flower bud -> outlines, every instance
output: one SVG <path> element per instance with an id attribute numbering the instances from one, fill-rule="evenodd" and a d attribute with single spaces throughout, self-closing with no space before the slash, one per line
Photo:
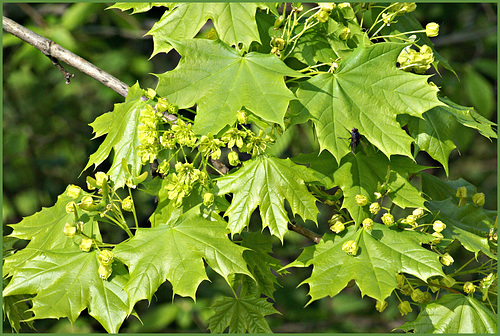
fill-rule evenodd
<path id="1" fill-rule="evenodd" d="M 375 305 L 376 309 L 376 310 L 380 312 L 381 313 L 385 310 L 388 305 L 388 304 L 385 300 L 383 301 L 378 301 L 377 299 L 376 306 Z"/>
<path id="2" fill-rule="evenodd" d="M 86 181 L 87 185 L 87 189 L 91 191 L 91 190 L 95 190 L 97 187 L 97 183 L 95 179 L 89 176 L 87 176 Z"/>
<path id="3" fill-rule="evenodd" d="M 376 198 L 376 199 L 380 199 L 382 196 L 383 195 L 379 192 L 374 192 L 374 194 Z"/>
<path id="4" fill-rule="evenodd" d="M 430 37 L 434 37 L 438 35 L 439 31 L 439 24 L 435 23 L 436 22 L 431 22 L 426 25 L 425 31 L 427 36 Z"/>
<path id="5" fill-rule="evenodd" d="M 342 250 L 348 254 L 351 255 L 355 255 L 357 251 L 357 244 L 355 241 L 351 240 L 347 241 L 342 245 Z"/>
<path id="6" fill-rule="evenodd" d="M 382 222 L 386 225 L 388 226 L 392 224 L 393 224 L 394 220 L 394 216 L 389 213 L 385 213 L 381 218 Z"/>
<path id="7" fill-rule="evenodd" d="M 403 295 L 410 296 L 413 291 L 413 290 L 409 284 L 404 284 L 400 289 L 400 290 Z"/>
<path id="8" fill-rule="evenodd" d="M 446 253 L 440 257 L 440 260 L 442 264 L 446 266 L 450 266 L 454 261 L 453 257 L 448 253 Z"/>
<path id="9" fill-rule="evenodd" d="M 439 233 L 443 231 L 446 227 L 446 223 L 445 225 L 442 221 L 438 220 L 436 220 L 433 224 L 433 230 Z"/>
<path id="10" fill-rule="evenodd" d="M 162 97 L 158 99 L 158 102 L 156 106 L 156 110 L 161 113 L 167 110 L 169 103 L 167 98 L 163 97 Z"/>
<path id="11" fill-rule="evenodd" d="M 412 309 L 409 302 L 407 301 L 402 301 L 398 306 L 398 308 L 402 316 L 403 316 L 413 311 L 412 310 Z"/>
<path id="12" fill-rule="evenodd" d="M 71 238 L 75 236 L 76 232 L 76 227 L 74 226 L 70 223 L 66 223 L 64 227 L 64 233 L 67 237 Z"/>
<path id="13" fill-rule="evenodd" d="M 343 223 L 344 222 L 345 222 L 344 218 L 339 214 L 336 214 L 332 215 L 332 216 L 328 222 L 330 225 L 330 226 L 334 224 L 335 222 L 339 221 Z"/>
<path id="14" fill-rule="evenodd" d="M 362 222 L 363 227 L 368 231 L 372 231 L 373 225 L 373 220 L 370 218 L 365 218 Z"/>
<path id="15" fill-rule="evenodd" d="M 345 228 L 345 227 L 344 223 L 340 221 L 336 221 L 333 225 L 330 226 L 330 230 L 338 234 L 338 233 L 342 232 Z"/>
<path id="16" fill-rule="evenodd" d="M 370 213 L 374 214 L 374 215 L 378 213 L 380 211 L 380 207 L 381 208 L 379 203 L 377 202 L 373 202 L 375 203 L 370 204 L 369 209 Z"/>
<path id="17" fill-rule="evenodd" d="M 125 211 L 132 212 L 133 210 L 134 205 L 131 196 L 127 196 L 122 202 L 122 209 Z"/>
<path id="18" fill-rule="evenodd" d="M 409 215 L 405 218 L 405 222 L 410 225 L 414 227 L 415 226 L 417 226 L 416 219 L 417 221 L 417 217 L 416 216 L 412 214 L 413 215 Z"/>
<path id="19" fill-rule="evenodd" d="M 148 88 L 145 93 L 146 97 L 150 99 L 154 99 L 156 95 L 156 91 L 153 89 L 152 88 Z"/>
<path id="20" fill-rule="evenodd" d="M 466 198 L 467 196 L 467 190 L 465 186 L 463 186 L 458 188 L 457 187 L 456 196 L 456 197 L 461 198 Z"/>
<path id="21" fill-rule="evenodd" d="M 405 284 L 405 279 L 406 279 L 404 275 L 402 274 L 397 274 L 397 283 L 399 288 L 403 288 L 403 287 Z"/>
<path id="22" fill-rule="evenodd" d="M 110 265 L 106 265 L 100 264 L 99 266 L 98 273 L 100 278 L 104 280 L 108 279 L 109 277 L 112 273 L 112 268 Z"/>
<path id="23" fill-rule="evenodd" d="M 108 176 L 103 172 L 97 172 L 95 175 L 96 183 L 98 187 L 102 187 L 103 183 L 107 181 L 108 181 Z"/>
<path id="24" fill-rule="evenodd" d="M 431 301 L 432 299 L 432 295 L 428 292 L 424 292 L 421 300 L 421 303 L 425 304 Z"/>
<path id="25" fill-rule="evenodd" d="M 450 288 L 456 283 L 455 279 L 448 275 L 447 275 L 440 280 L 442 281 L 440 281 L 443 286 Z"/>
<path id="26" fill-rule="evenodd" d="M 85 237 L 84 237 L 79 245 L 80 250 L 81 250 L 85 252 L 89 252 L 93 242 L 93 240 L 89 238 Z"/>
<path id="27" fill-rule="evenodd" d="M 467 282 L 463 285 L 463 289 L 465 293 L 469 294 L 473 294 L 475 291 L 475 287 L 473 283 L 471 282 Z"/>
<path id="28" fill-rule="evenodd" d="M 477 193 L 473 195 L 472 199 L 473 203 L 477 206 L 483 206 L 485 202 L 485 197 L 484 193 Z"/>
<path id="29" fill-rule="evenodd" d="M 433 286 L 430 284 L 434 284 L 439 285 L 439 281 L 438 279 L 428 280 L 429 287 L 433 293 L 437 292 L 439 289 L 439 287 L 437 286 Z"/>
<path id="30" fill-rule="evenodd" d="M 328 21 L 329 16 L 328 12 L 321 10 L 316 13 L 316 17 L 318 21 L 318 22 L 323 23 Z"/>
<path id="31" fill-rule="evenodd" d="M 102 265 L 109 265 L 113 263 L 114 255 L 112 251 L 110 250 L 102 250 L 99 252 L 98 259 L 99 263 Z"/>
<path id="32" fill-rule="evenodd" d="M 279 37 L 273 37 L 272 41 L 271 42 L 273 45 L 274 46 L 278 48 L 278 50 L 283 50 L 285 47 L 285 40 L 283 38 Z"/>
<path id="33" fill-rule="evenodd" d="M 78 186 L 74 185 L 70 185 L 67 191 L 67 195 L 72 198 L 75 199 L 76 199 L 80 196 L 81 190 L 82 189 Z"/>
<path id="34" fill-rule="evenodd" d="M 358 206 L 364 206 L 366 205 L 368 201 L 366 197 L 367 196 L 361 195 L 356 195 L 355 198 L 355 200 Z"/>
<path id="35" fill-rule="evenodd" d="M 203 196 L 203 204 L 208 207 L 212 205 L 214 201 L 214 194 L 212 193 L 205 193 Z"/>

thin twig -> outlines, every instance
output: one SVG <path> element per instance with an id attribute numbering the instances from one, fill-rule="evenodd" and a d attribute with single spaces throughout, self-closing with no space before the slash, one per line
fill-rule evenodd
<path id="1" fill-rule="evenodd" d="M 126 84 L 87 61 L 50 40 L 20 25 L 7 17 L 3 16 L 3 28 L 6 32 L 10 33 L 31 45 L 39 50 L 53 61 L 55 59 L 60 60 L 69 65 L 74 67 L 84 73 L 95 79 L 124 97 L 126 97 L 128 92 L 128 85 Z M 58 68 L 63 72 L 67 83 L 69 80 L 66 70 L 59 65 Z"/>
<path id="2" fill-rule="evenodd" d="M 293 221 L 292 221 L 288 223 L 288 229 L 297 233 L 298 233 L 311 240 L 315 243 L 319 243 L 322 237 L 318 234 L 308 229 L 297 224 Z"/>

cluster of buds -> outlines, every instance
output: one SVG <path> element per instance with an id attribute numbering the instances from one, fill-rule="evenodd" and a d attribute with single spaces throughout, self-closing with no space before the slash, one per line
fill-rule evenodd
<path id="1" fill-rule="evenodd" d="M 405 71 L 413 71 L 418 74 L 422 74 L 429 69 L 434 60 L 433 52 L 431 48 L 426 45 L 421 46 L 419 51 L 417 51 L 408 46 L 404 48 L 398 57 L 397 60 L 400 66 L 399 68 Z"/>
<path id="2" fill-rule="evenodd" d="M 99 267 L 98 269 L 99 277 L 104 280 L 108 279 L 109 277 L 112 273 L 112 265 L 114 257 L 114 255 L 112 251 L 108 250 L 101 250 L 99 253 L 98 257 Z"/>
<path id="3" fill-rule="evenodd" d="M 146 105 L 145 109 L 142 109 L 140 113 L 139 120 L 142 124 L 138 126 L 139 133 L 138 134 L 138 138 L 141 144 L 138 148 L 139 154 L 142 163 L 152 162 L 157 157 L 159 149 L 158 132 L 157 127 L 159 122 L 162 115 L 155 110 L 151 105 Z"/>
<path id="4" fill-rule="evenodd" d="M 389 7 L 387 12 L 383 13 L 382 14 L 382 20 L 388 27 L 392 23 L 398 22 L 396 21 L 395 20 L 396 16 L 405 14 L 413 11 L 417 8 L 415 3 L 395 3 Z"/>
<path id="5" fill-rule="evenodd" d="M 316 19 L 321 23 L 328 21 L 329 16 L 333 9 L 335 9 L 336 5 L 335 3 L 319 3 L 320 10 L 315 14 Z"/>
<path id="6" fill-rule="evenodd" d="M 421 208 L 417 208 L 409 215 L 405 218 L 401 220 L 401 223 L 410 225 L 410 226 L 414 228 L 418 226 L 417 222 L 424 214 L 424 210 Z"/>

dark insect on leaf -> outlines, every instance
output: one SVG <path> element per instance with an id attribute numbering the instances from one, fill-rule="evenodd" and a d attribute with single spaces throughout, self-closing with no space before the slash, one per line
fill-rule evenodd
<path id="1" fill-rule="evenodd" d="M 359 145 L 361 136 L 360 135 L 357 128 L 352 128 L 352 129 L 350 132 L 351 137 L 350 138 L 351 142 L 350 143 L 351 151 L 354 153 L 355 148 Z"/>

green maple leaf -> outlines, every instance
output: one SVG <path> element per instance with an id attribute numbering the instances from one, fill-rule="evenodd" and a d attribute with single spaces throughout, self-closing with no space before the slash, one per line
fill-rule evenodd
<path id="1" fill-rule="evenodd" d="M 209 319 L 209 330 L 213 333 L 223 333 L 226 328 L 229 327 L 229 333 L 238 333 L 242 334 L 247 332 L 252 334 L 255 333 L 272 333 L 264 316 L 279 313 L 278 311 L 274 309 L 271 303 L 267 302 L 265 298 L 258 298 L 246 296 L 241 298 L 223 297 L 217 300 L 210 308 L 215 312 Z"/>
<path id="2" fill-rule="evenodd" d="M 306 167 L 297 165 L 288 159 L 280 159 L 263 155 L 255 157 L 244 163 L 243 167 L 234 173 L 225 176 L 217 180 L 218 196 L 233 192 L 233 200 L 224 214 L 230 218 L 228 226 L 233 234 L 241 232 L 248 224 L 253 211 L 259 206 L 263 228 L 268 227 L 271 233 L 282 240 L 284 235 L 288 230 L 287 226 L 289 219 L 283 202 L 287 199 L 294 214 L 299 214 L 304 220 L 308 219 L 316 222 L 316 217 L 319 212 L 315 204 L 315 199 L 308 190 L 304 182 L 317 179 Z"/>
<path id="3" fill-rule="evenodd" d="M 65 209 L 66 205 L 72 201 L 79 202 L 84 195 L 91 195 L 82 191 L 80 197 L 76 199 L 70 197 L 66 194 L 68 187 L 64 193 L 58 196 L 58 199 L 54 206 L 48 208 L 44 208 L 39 212 L 25 218 L 20 222 L 16 224 L 9 224 L 13 229 L 12 233 L 6 237 L 14 237 L 30 241 L 24 249 L 20 250 L 4 259 L 3 272 L 5 276 L 12 274 L 19 267 L 23 265 L 26 261 L 30 260 L 39 255 L 41 251 L 48 250 L 69 248 L 75 245 L 73 239 L 69 239 L 64 233 L 64 227 L 66 223 L 75 223 L 75 217 L 73 213 L 67 213 Z M 88 216 L 84 215 L 79 218 L 84 224 L 84 233 L 98 240 L 101 240 L 98 224 Z"/>
<path id="4" fill-rule="evenodd" d="M 325 234 L 320 242 L 314 246 L 306 247 L 298 259 L 285 267 L 303 267 L 314 266 L 311 276 L 300 284 L 309 284 L 310 290 L 311 302 L 326 296 L 335 296 L 348 284 L 351 279 L 355 280 L 361 291 L 362 296 L 367 295 L 382 302 L 397 286 L 397 273 L 405 273 L 413 275 L 425 281 L 429 277 L 437 275 L 444 276 L 438 254 L 425 249 L 420 246 L 421 243 L 428 243 L 434 239 L 431 235 L 412 231 L 403 231 L 380 224 L 375 223 L 371 232 L 361 229 L 357 231 L 352 227 L 348 228 L 345 233 L 338 235 Z M 355 240 L 359 233 L 358 250 L 355 256 L 349 255 L 341 249 L 345 241 Z"/>
<path id="5" fill-rule="evenodd" d="M 95 164 L 96 167 L 102 163 L 109 155 L 112 149 L 114 150 L 114 156 L 112 165 L 108 172 L 109 177 L 114 183 L 114 188 L 117 189 L 123 186 L 128 176 L 122 165 L 123 158 L 129 166 L 130 173 L 134 176 L 139 175 L 142 164 L 139 156 L 137 153 L 137 148 L 140 144 L 138 136 L 138 129 L 140 112 L 147 103 L 141 100 L 142 91 L 137 83 L 129 89 L 127 97 L 124 103 L 116 104 L 113 111 L 99 116 L 91 125 L 95 133 L 94 138 L 107 134 L 105 139 L 96 152 L 91 155 L 87 164 L 84 170 Z"/>
<path id="6" fill-rule="evenodd" d="M 113 263 L 113 272 L 108 280 L 103 280 L 99 277 L 98 270 L 99 266 L 97 249 L 88 253 L 80 251 L 76 245 L 62 250 L 39 250 L 40 253 L 15 270 L 9 285 L 4 289 L 3 296 L 27 294 L 37 294 L 32 299 L 32 306 L 31 310 L 34 314 L 33 319 L 41 319 L 67 317 L 73 324 L 83 309 L 88 308 L 89 314 L 101 323 L 108 332 L 116 333 L 127 315 L 128 302 L 127 293 L 122 289 L 128 279 L 128 274 L 124 266 L 118 263 Z"/>
<path id="7" fill-rule="evenodd" d="M 453 102 L 446 98 L 440 98 L 441 101 L 447 105 L 440 108 L 440 111 L 445 112 L 451 115 L 461 124 L 467 127 L 475 129 L 482 135 L 488 138 L 497 138 L 497 135 L 495 131 L 492 127 L 497 125 L 484 117 L 480 114 L 476 112 L 474 108 L 461 106 Z"/>
<path id="8" fill-rule="evenodd" d="M 360 46 L 347 58 L 343 61 L 335 73 L 320 74 L 302 83 L 296 93 L 299 102 L 293 101 L 291 105 L 291 113 L 310 117 L 314 122 L 321 150 L 325 149 L 331 152 L 338 161 L 351 151 L 344 139 L 350 136 L 349 131 L 354 127 L 388 157 L 395 154 L 399 154 L 412 157 L 410 145 L 414 141 L 402 128 L 396 119 L 398 114 L 407 114 L 421 118 L 423 113 L 436 106 L 443 105 L 436 97 L 438 89 L 428 84 L 427 79 L 431 76 L 416 75 L 396 69 L 396 60 L 404 45 L 395 43 L 379 43 L 368 47 Z"/>
<path id="9" fill-rule="evenodd" d="M 172 48 L 171 40 L 177 40 L 190 39 L 196 36 L 199 31 L 206 23 L 208 19 L 212 20 L 219 37 L 222 41 L 231 46 L 236 46 L 241 43 L 242 45 L 242 50 L 247 50 L 253 41 L 261 42 L 260 41 L 255 15 L 258 5 L 253 3 L 179 3 L 169 11 L 165 12 L 161 19 L 153 25 L 152 29 L 147 34 L 153 36 L 154 47 L 153 56 L 161 52 L 168 53 Z"/>
<path id="10" fill-rule="evenodd" d="M 490 231 L 494 226 L 494 219 L 490 217 L 488 213 L 481 208 L 468 203 L 461 207 L 453 203 L 451 199 L 441 201 L 431 201 L 427 203 L 429 209 L 437 216 L 436 218 L 446 224 L 446 228 L 442 232 L 443 236 L 451 242 L 456 239 L 468 250 L 472 252 L 477 256 L 479 252 L 482 252 L 491 258 L 497 259 L 497 256 L 492 252 L 488 242 L 488 235 Z"/>
<path id="11" fill-rule="evenodd" d="M 365 195 L 370 203 L 375 201 L 374 192 L 378 191 L 377 186 L 386 182 L 389 189 L 388 197 L 397 205 L 402 208 L 425 208 L 424 199 L 421 194 L 408 180 L 408 174 L 417 172 L 427 167 L 417 165 L 407 157 L 393 156 L 390 161 L 381 153 L 366 155 L 360 152 L 344 158 L 340 165 L 336 164 L 332 155 L 324 150 L 319 156 L 317 152 L 306 154 L 302 154 L 292 160 L 298 163 L 310 164 L 310 168 L 323 176 L 322 180 L 326 188 L 341 187 L 344 197 L 342 207 L 347 209 L 357 224 L 371 215 L 367 206 L 361 208 L 355 201 L 355 195 Z"/>
<path id="12" fill-rule="evenodd" d="M 248 268 L 253 275 L 256 281 L 256 284 L 259 290 L 259 294 L 261 293 L 273 299 L 273 294 L 275 290 L 275 284 L 278 284 L 276 276 L 272 271 L 279 273 L 282 266 L 279 260 L 271 256 L 269 253 L 272 253 L 272 243 L 268 236 L 257 232 L 242 232 L 243 240 L 240 245 L 249 249 L 244 251 L 243 256 L 248 265 Z"/>
<path id="13" fill-rule="evenodd" d="M 150 299 L 158 287 L 167 279 L 172 285 L 174 294 L 195 298 L 196 289 L 203 280 L 208 280 L 204 267 L 204 259 L 210 267 L 227 280 L 230 274 L 239 273 L 253 277 L 246 267 L 246 263 L 242 256 L 242 252 L 246 249 L 231 242 L 227 235 L 226 223 L 219 220 L 209 220 L 200 213 L 200 205 L 193 208 L 174 221 L 170 221 L 166 224 L 160 224 L 152 228 L 140 228 L 132 239 L 117 246 L 114 251 L 116 257 L 129 266 L 130 274 L 130 280 L 125 287 L 130 299 L 130 311 L 136 302 L 142 299 Z"/>
<path id="14" fill-rule="evenodd" d="M 418 334 L 425 333 L 456 334 L 468 333 L 471 334 L 484 334 L 488 333 L 493 334 L 497 334 L 497 316 L 483 305 L 483 304 L 471 296 L 466 296 L 459 294 L 449 294 L 443 296 L 437 300 L 430 303 L 425 306 L 414 321 L 405 323 L 399 328 L 407 332 L 411 330 Z"/>
<path id="15" fill-rule="evenodd" d="M 237 111 L 244 106 L 258 116 L 267 121 L 282 124 L 289 101 L 296 98 L 284 83 L 284 76 L 290 76 L 301 77 L 301 74 L 289 68 L 274 55 L 268 55 L 252 52 L 240 57 L 237 51 L 220 41 L 194 39 L 180 41 L 168 40 L 183 57 L 175 70 L 158 75 L 159 83 L 156 90 L 159 95 L 164 96 L 182 108 L 190 107 L 197 103 L 198 108 L 193 129 L 197 134 L 217 133 L 226 125 L 235 123 L 237 116 Z"/>
<path id="16" fill-rule="evenodd" d="M 448 159 L 451 152 L 456 147 L 451 138 L 451 118 L 447 113 L 443 113 L 443 108 L 439 106 L 428 111 L 423 115 L 423 119 L 415 118 L 411 118 L 408 124 L 408 128 L 411 135 L 414 139 L 418 150 L 426 151 L 431 157 L 442 164 L 447 176 L 449 172 L 448 167 Z"/>
<path id="17" fill-rule="evenodd" d="M 125 2 L 121 3 L 116 3 L 113 5 L 106 8 L 107 9 L 111 9 L 116 8 L 121 10 L 124 11 L 131 9 L 133 10 L 131 14 L 141 13 L 149 11 L 151 8 L 156 7 L 160 7 L 162 6 L 169 7 L 169 3 L 152 3 L 132 2 Z"/>

